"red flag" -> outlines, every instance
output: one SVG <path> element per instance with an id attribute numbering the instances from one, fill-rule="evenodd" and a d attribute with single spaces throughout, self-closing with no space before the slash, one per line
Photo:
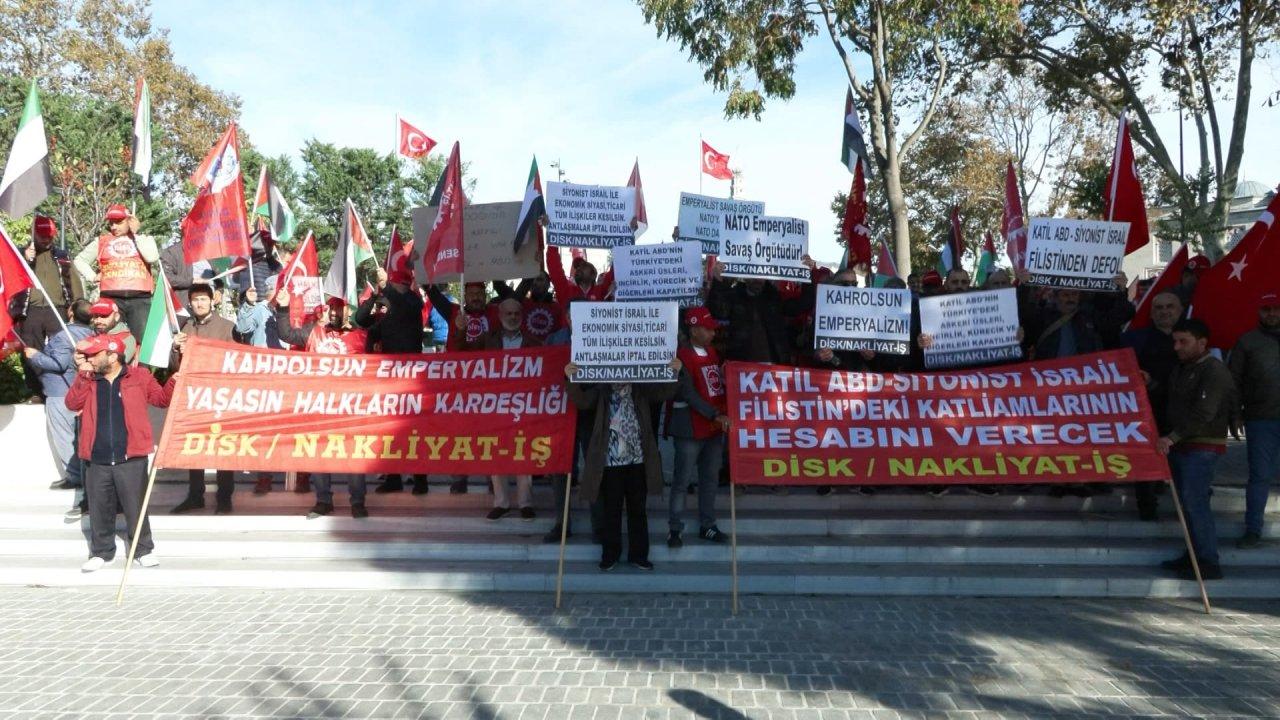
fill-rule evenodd
<path id="1" fill-rule="evenodd" d="M 1106 195 L 1104 199 L 1104 217 L 1110 221 L 1126 221 L 1130 223 L 1125 253 L 1131 253 L 1149 243 L 1149 233 L 1144 196 L 1136 167 L 1136 161 L 1126 120 L 1126 113 L 1122 112 L 1118 125 L 1117 137 L 1112 164 L 1108 177 Z"/>
<path id="2" fill-rule="evenodd" d="M 638 237 L 646 231 L 648 226 L 647 213 L 644 200 L 643 190 L 637 158 L 634 165 L 633 169 L 627 184 L 628 187 L 634 187 L 636 191 L 636 198 L 635 215 L 638 225 L 635 231 L 635 237 Z"/>
<path id="3" fill-rule="evenodd" d="M 191 210 L 182 222 L 185 263 L 192 264 L 198 261 L 224 257 L 250 256 L 251 252 L 235 123 L 232 123 L 219 141 L 192 175 L 191 182 L 197 189 L 197 195 Z"/>
<path id="4" fill-rule="evenodd" d="M 1024 268 L 1027 239 L 1027 231 L 1024 219 L 1021 198 L 1014 168 L 1010 160 L 1006 169 L 1004 205 L 1001 220 L 1001 233 L 1006 243 L 1006 251 L 1012 266 L 1016 269 Z"/>
<path id="5" fill-rule="evenodd" d="M 732 172 L 729 168 L 729 156 L 718 152 L 702 140 L 701 165 L 701 172 L 721 180 L 730 180 L 734 177 Z"/>
<path id="6" fill-rule="evenodd" d="M 36 287 L 37 283 L 27 263 L 1 225 L 0 228 L 0 289 L 0 338 L 5 338 L 14 325 L 8 310 L 10 303 L 14 297 L 27 290 Z"/>
<path id="7" fill-rule="evenodd" d="M 1280 223 L 1275 222 L 1280 213 L 1280 192 L 1278 190 L 1264 211 L 1232 250 L 1201 275 L 1193 297 L 1191 316 L 1204 320 L 1210 327 L 1210 346 L 1226 349 L 1232 348 L 1240 336 L 1257 326 L 1256 303 L 1263 293 L 1280 291 Z"/>
<path id="8" fill-rule="evenodd" d="M 841 236 L 848 249 L 848 267 L 853 267 L 859 264 L 871 264 L 871 242 L 867 220 L 866 186 L 863 168 L 863 163 L 855 163 L 855 171 L 850 191 L 847 200 L 841 228 Z"/>
<path id="9" fill-rule="evenodd" d="M 21 350 L 24 346 L 24 344 L 16 333 L 12 326 L 4 336 L 2 341 L 0 341 L 0 361 L 12 354 Z"/>
<path id="10" fill-rule="evenodd" d="M 442 193 L 436 217 L 426 243 L 426 253 L 423 261 L 427 279 L 431 282 L 444 275 L 453 274 L 461 275 L 464 270 L 464 218 L 463 213 L 464 199 L 461 181 L 460 148 L 456 141 L 447 162 Z"/>
<path id="11" fill-rule="evenodd" d="M 1184 242 L 1180 248 L 1156 280 L 1148 289 L 1137 305 L 1134 316 L 1128 324 L 1128 329 L 1132 330 L 1149 326 L 1151 322 L 1150 314 L 1152 301 L 1156 296 L 1177 286 L 1180 282 L 1183 271 L 1187 266 L 1189 259 L 1189 247 Z"/>
<path id="12" fill-rule="evenodd" d="M 416 159 L 426 155 L 437 145 L 436 141 L 429 137 L 421 130 L 401 118 L 397 118 L 398 122 L 398 151 L 400 155 L 410 159 Z"/>
<path id="13" fill-rule="evenodd" d="M 290 257 L 285 260 L 285 269 L 281 274 L 277 287 L 287 290 L 290 295 L 289 313 L 291 326 L 300 327 L 308 321 L 308 315 L 323 299 L 319 283 L 318 256 L 313 235 L 310 231 Z"/>

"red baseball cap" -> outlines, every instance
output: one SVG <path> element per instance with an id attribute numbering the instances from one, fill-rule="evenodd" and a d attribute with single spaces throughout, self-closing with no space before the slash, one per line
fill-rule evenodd
<path id="1" fill-rule="evenodd" d="M 699 306 L 690 308 L 686 310 L 685 316 L 687 324 L 692 327 L 704 327 L 713 331 L 719 329 L 720 323 L 714 318 L 706 307 Z"/>
<path id="2" fill-rule="evenodd" d="M 33 226 L 33 232 L 36 237 L 55 237 L 57 234 L 57 226 L 55 222 L 51 217 L 43 216 L 37 216 L 34 221 Z"/>
<path id="3" fill-rule="evenodd" d="M 346 302 L 343 298 L 335 297 L 330 297 L 326 299 L 326 305 L 335 312 L 340 310 L 346 306 Z"/>
<path id="4" fill-rule="evenodd" d="M 104 351 L 109 351 L 122 354 L 124 351 L 124 344 L 116 335 L 106 334 L 92 335 L 78 343 L 76 347 L 77 351 L 86 356 L 92 356 Z"/>
<path id="5" fill-rule="evenodd" d="M 935 269 L 931 269 L 923 274 L 921 281 L 922 286 L 941 286 L 943 282 L 943 279 L 940 273 Z"/>
<path id="6" fill-rule="evenodd" d="M 107 209 L 105 219 L 112 222 L 117 222 L 128 218 L 130 214 L 126 207 L 120 204 L 112 204 Z"/>
<path id="7" fill-rule="evenodd" d="M 1258 307 L 1269 307 L 1280 306 L 1280 293 L 1273 291 L 1266 291 L 1261 293 L 1258 299 Z"/>
<path id="8" fill-rule="evenodd" d="M 1189 271 L 1194 273 L 1198 276 L 1208 269 L 1211 264 L 1210 259 L 1203 255 L 1198 255 L 1189 259 L 1183 271 Z"/>
<path id="9" fill-rule="evenodd" d="M 116 304 L 111 299 L 105 298 L 101 298 L 90 306 L 90 317 L 106 317 L 118 311 Z"/>

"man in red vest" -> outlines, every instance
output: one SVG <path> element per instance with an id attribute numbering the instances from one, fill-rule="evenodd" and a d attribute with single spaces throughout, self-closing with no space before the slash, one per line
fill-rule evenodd
<path id="1" fill-rule="evenodd" d="M 669 413 L 668 433 L 673 439 L 675 450 L 674 478 L 670 488 L 668 548 L 682 547 L 683 514 L 687 488 L 696 478 L 698 490 L 699 537 L 710 542 L 724 542 L 728 536 L 716 527 L 714 508 L 723 452 L 724 432 L 728 429 L 727 398 L 723 381 L 721 360 L 711 344 L 719 324 L 705 307 L 695 307 L 685 311 L 690 341 L 676 351 L 683 368 L 678 377 L 678 388 Z"/>
<path id="2" fill-rule="evenodd" d="M 109 231 L 86 245 L 74 260 L 75 267 L 88 282 L 98 284 L 100 297 L 114 300 L 131 334 L 140 343 L 145 327 L 155 284 L 151 265 L 159 260 L 159 252 L 153 237 L 136 234 L 140 224 L 123 205 L 115 204 L 107 209 L 106 215 Z"/>

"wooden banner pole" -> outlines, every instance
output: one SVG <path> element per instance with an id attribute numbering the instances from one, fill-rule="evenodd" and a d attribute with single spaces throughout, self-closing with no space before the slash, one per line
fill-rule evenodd
<path id="1" fill-rule="evenodd" d="M 562 587 L 569 520 L 572 472 L 566 473 L 564 500 L 561 516 L 561 532 L 556 586 L 555 607 L 558 611 L 561 607 Z"/>
<path id="2" fill-rule="evenodd" d="M 124 592 L 131 565 L 134 560 L 139 538 L 147 521 L 147 513 L 157 470 L 155 463 L 153 461 L 148 477 L 147 484 L 143 498 L 137 526 L 133 529 L 133 533 L 116 599 L 116 607 L 122 606 Z"/>
<path id="3" fill-rule="evenodd" d="M 729 486 L 730 492 L 731 533 L 732 612 L 735 617 L 738 613 L 739 606 L 738 599 L 738 578 L 737 555 L 736 508 L 736 486 L 731 477 Z"/>
<path id="4" fill-rule="evenodd" d="M 1170 488 L 1178 518 L 1182 528 L 1185 543 L 1195 577 L 1198 583 L 1202 602 L 1206 614 L 1211 614 L 1211 608 L 1203 578 L 1200 569 L 1189 531 L 1176 487 L 1171 478 L 1168 482 Z"/>

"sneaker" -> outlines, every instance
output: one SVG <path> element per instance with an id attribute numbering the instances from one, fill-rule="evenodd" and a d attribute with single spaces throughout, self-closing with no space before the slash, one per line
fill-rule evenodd
<path id="1" fill-rule="evenodd" d="M 85 512 L 80 505 L 75 505 L 64 513 L 64 522 L 69 523 L 73 523 L 79 521 L 84 516 Z"/>
<path id="2" fill-rule="evenodd" d="M 549 530 L 542 538 L 543 543 L 548 544 L 557 544 L 561 541 L 562 529 L 561 525 L 556 525 Z M 564 536 L 567 538 L 573 536 L 571 531 Z"/>
<path id="3" fill-rule="evenodd" d="M 637 559 L 635 560 L 630 560 L 629 564 L 643 571 L 650 571 L 654 570 L 654 564 L 646 559 Z"/>
<path id="4" fill-rule="evenodd" d="M 509 508 L 495 507 L 486 514 L 486 519 L 490 521 L 497 521 L 509 512 Z"/>
<path id="5" fill-rule="evenodd" d="M 228 515 L 232 513 L 232 505 L 230 501 L 221 501 L 217 502 L 214 514 L 217 515 Z"/>
<path id="6" fill-rule="evenodd" d="M 1236 543 L 1236 547 L 1242 549 L 1254 549 L 1262 546 L 1262 541 L 1260 532 L 1246 531 L 1242 537 Z"/>
<path id="7" fill-rule="evenodd" d="M 416 479 L 413 481 L 412 494 L 416 496 L 427 494 L 429 491 L 429 486 L 425 477 L 420 481 Z"/>
<path id="8" fill-rule="evenodd" d="M 351 508 L 351 516 L 356 519 L 362 519 L 367 518 L 369 514 L 364 503 L 352 503 Z"/>
<path id="9" fill-rule="evenodd" d="M 91 573 L 101 569 L 108 564 L 110 561 L 97 556 L 94 556 L 89 558 L 86 562 L 82 564 L 81 569 L 82 573 Z"/>
<path id="10" fill-rule="evenodd" d="M 616 565 L 617 560 L 610 561 L 602 560 L 598 565 L 599 569 L 604 572 L 608 572 L 613 570 Z"/>
<path id="11" fill-rule="evenodd" d="M 683 545 L 682 537 L 680 532 L 672 531 L 668 534 L 666 543 L 668 548 L 675 549 L 681 548 Z"/>
<path id="12" fill-rule="evenodd" d="M 466 494 L 468 491 L 468 486 L 466 478 L 452 482 L 449 487 L 450 494 Z"/>
<path id="13" fill-rule="evenodd" d="M 182 514 L 193 510 L 202 509 L 206 506 L 203 498 L 196 498 L 188 497 L 178 505 L 171 510 L 169 514 Z"/>
<path id="14" fill-rule="evenodd" d="M 61 490 L 74 489 L 74 486 L 67 482 L 66 478 L 62 478 L 52 483 L 49 489 L 54 490 Z"/>
<path id="15" fill-rule="evenodd" d="M 702 529 L 699 533 L 699 537 L 706 541 L 720 543 L 725 542 L 730 538 L 727 534 L 721 531 L 715 526 Z"/>
<path id="16" fill-rule="evenodd" d="M 257 480 L 253 492 L 254 495 L 264 495 L 270 493 L 272 485 L 272 478 L 269 476 L 260 476 Z"/>
<path id="17" fill-rule="evenodd" d="M 313 519 L 331 514 L 334 509 L 332 503 L 321 502 L 317 502 L 309 512 L 307 515 L 308 519 Z"/>
<path id="18" fill-rule="evenodd" d="M 536 517 L 535 511 L 530 507 L 522 507 L 519 511 L 521 519 L 526 522 L 533 521 Z"/>
<path id="19" fill-rule="evenodd" d="M 135 558 L 135 562 L 142 567 L 147 568 L 153 568 L 159 566 L 159 561 L 153 552 L 137 558 Z"/>

